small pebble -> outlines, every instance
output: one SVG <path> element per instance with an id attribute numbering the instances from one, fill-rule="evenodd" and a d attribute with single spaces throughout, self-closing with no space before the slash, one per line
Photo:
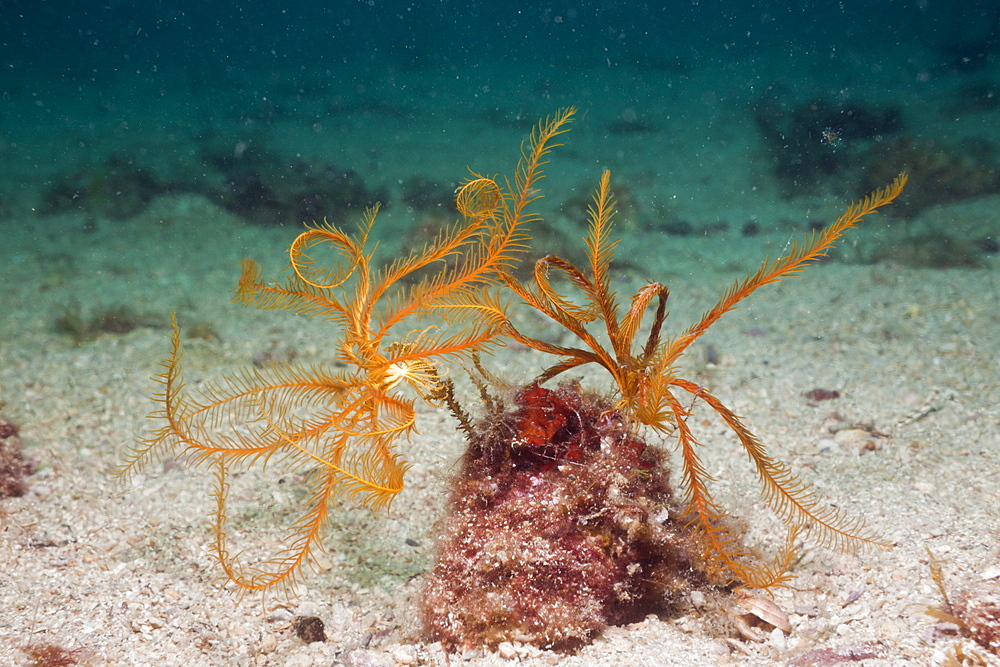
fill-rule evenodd
<path id="1" fill-rule="evenodd" d="M 485 657 L 485 653 L 482 648 L 470 648 L 462 653 L 461 658 L 464 661 L 470 661 L 474 659 Z"/>
<path id="2" fill-rule="evenodd" d="M 326 642 L 324 622 L 317 617 L 307 616 L 296 616 L 291 621 L 291 627 L 296 636 L 307 643 L 320 642 Z"/>
<path id="3" fill-rule="evenodd" d="M 864 592 L 864 585 L 850 592 L 847 597 L 843 605 L 846 606 L 851 604 L 859 599 Z"/>
<path id="4" fill-rule="evenodd" d="M 260 647 L 260 653 L 266 655 L 272 653 L 277 647 L 278 641 L 277 636 L 269 632 L 262 637 Z"/>
<path id="5" fill-rule="evenodd" d="M 313 562 L 315 566 L 320 572 L 324 572 L 328 571 L 334 567 L 334 563 L 328 554 L 318 550 L 313 553 Z"/>
<path id="6" fill-rule="evenodd" d="M 707 645 L 708 651 L 716 655 L 721 656 L 729 655 L 730 651 L 729 646 L 723 643 L 716 641 L 710 641 Z"/>
<path id="7" fill-rule="evenodd" d="M 501 657 L 509 660 L 513 659 L 517 656 L 517 652 L 513 644 L 505 641 L 500 643 L 497 648 L 497 651 Z"/>
<path id="8" fill-rule="evenodd" d="M 344 659 L 344 664 L 348 667 L 383 667 L 383 663 L 378 660 L 372 652 L 362 649 L 355 649 L 348 652 Z"/>
<path id="9" fill-rule="evenodd" d="M 705 348 L 705 360 L 707 364 L 712 365 L 718 365 L 720 358 L 718 351 L 712 346 L 710 345 Z"/>
<path id="10" fill-rule="evenodd" d="M 862 429 L 843 429 L 834 434 L 834 440 L 838 445 L 860 449 L 867 443 L 872 440 L 871 433 Z"/>
<path id="11" fill-rule="evenodd" d="M 305 651 L 291 655 L 284 663 L 284 667 L 312 667 L 315 662 L 312 656 Z"/>
<path id="12" fill-rule="evenodd" d="M 840 397 L 839 391 L 820 388 L 815 388 L 804 393 L 805 397 L 812 401 L 820 401 L 833 400 Z"/>
<path id="13" fill-rule="evenodd" d="M 416 656 L 412 646 L 404 645 L 394 647 L 391 651 L 391 655 L 398 665 L 413 665 L 416 661 Z"/>

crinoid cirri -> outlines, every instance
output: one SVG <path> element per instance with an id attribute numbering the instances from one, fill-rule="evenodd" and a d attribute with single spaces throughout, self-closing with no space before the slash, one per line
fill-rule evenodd
<path id="1" fill-rule="evenodd" d="M 767 589 L 786 583 L 799 540 L 812 535 L 822 544 L 848 550 L 867 545 L 884 546 L 864 524 L 821 502 L 785 464 L 771 457 L 743 420 L 704 387 L 680 375 L 679 357 L 718 320 L 758 288 L 795 274 L 822 257 L 851 226 L 901 194 L 906 176 L 854 204 L 832 225 L 813 234 L 729 289 L 699 321 L 671 339 L 661 334 L 667 315 L 668 286 L 654 281 L 640 288 L 623 309 L 612 289 L 611 263 L 618 241 L 611 235 L 614 211 L 609 172 L 604 172 L 590 208 L 585 269 L 551 254 L 538 260 L 530 284 L 505 271 L 504 282 L 526 304 L 572 334 L 578 344 L 553 343 L 523 333 L 508 319 L 503 334 L 524 345 L 559 358 L 529 385 L 513 394 L 513 405 L 505 407 L 497 397 L 488 397 L 488 414 L 470 434 L 468 452 L 452 490 L 451 514 L 443 524 L 437 564 L 429 577 L 423 600 L 424 623 L 433 637 L 454 648 L 520 640 L 563 651 L 581 645 L 607 625 L 633 620 L 681 601 L 680 592 L 696 587 L 747 587 Z M 761 484 L 763 500 L 790 529 L 785 549 L 771 564 L 751 557 L 726 510 L 713 497 L 702 457 L 705 450 L 689 420 L 692 402 L 704 402 L 738 438 Z M 588 363 L 602 367 L 611 375 L 614 399 L 605 399 L 571 381 L 549 390 L 543 383 Z M 680 463 L 678 499 L 670 490 L 666 455 L 642 440 L 644 429 L 676 442 Z M 637 343 L 645 312 L 654 311 L 644 340 Z"/>
<path id="2" fill-rule="evenodd" d="M 492 180 L 475 176 L 458 190 L 456 203 L 462 219 L 424 247 L 375 270 L 368 237 L 376 220 L 377 207 L 366 211 L 354 234 L 328 223 L 310 225 L 290 246 L 290 276 L 282 286 L 263 281 L 257 263 L 246 259 L 233 300 L 246 306 L 288 311 L 329 321 L 334 327 L 331 365 L 277 365 L 224 377 L 189 392 L 181 377 L 181 339 L 175 320 L 171 352 L 159 377 L 158 409 L 150 415 L 159 427 L 135 447 L 117 473 L 124 476 L 159 456 L 180 455 L 195 465 L 210 467 L 216 476 L 213 508 L 214 552 L 227 577 L 246 590 L 263 590 L 292 583 L 321 545 L 333 501 L 346 497 L 373 509 L 386 509 L 402 488 L 407 464 L 396 448 L 400 440 L 414 431 L 416 401 L 453 402 L 441 363 L 488 349 L 503 335 L 506 319 L 505 306 L 496 290 L 526 241 L 527 207 L 534 198 L 544 158 L 574 113 L 570 108 L 540 123 L 529 139 L 512 181 L 502 188 Z M 287 542 L 277 555 L 248 565 L 231 553 L 227 538 L 227 504 L 232 473 L 269 464 L 304 472 L 311 491 L 294 511 Z M 340 254 L 340 261 L 328 267 L 316 259 L 319 250 Z"/>

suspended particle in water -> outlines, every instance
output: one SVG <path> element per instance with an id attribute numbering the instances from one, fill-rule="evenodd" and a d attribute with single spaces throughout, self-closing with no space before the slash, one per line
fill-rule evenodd
<path id="1" fill-rule="evenodd" d="M 830 127 L 826 127 L 821 130 L 820 141 L 833 149 L 835 149 L 842 145 L 843 139 L 841 131 L 835 128 Z"/>

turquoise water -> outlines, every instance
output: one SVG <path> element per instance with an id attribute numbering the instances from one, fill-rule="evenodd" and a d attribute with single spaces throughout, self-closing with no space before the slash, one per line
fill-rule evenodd
<path id="1" fill-rule="evenodd" d="M 623 282 L 684 277 L 721 285 L 801 234 L 831 221 L 847 203 L 907 170 L 911 183 L 899 206 L 862 229 L 842 258 L 858 265 L 887 260 L 931 268 L 995 266 L 998 243 L 996 218 L 973 211 L 936 215 L 934 207 L 985 201 L 1000 190 L 996 153 L 1000 130 L 1000 11 L 991 2 L 966 3 L 957 11 L 936 3 L 682 3 L 660 6 L 624 2 L 532 4 L 347 2 L 327 4 L 28 3 L 4 15 L 0 32 L 0 224 L 3 228 L 5 301 L 0 323 L 8 339 L 66 333 L 65 312 L 85 321 L 115 308 L 137 313 L 196 312 L 203 295 L 224 308 L 242 256 L 253 257 L 275 272 L 285 266 L 281 253 L 304 222 L 322 219 L 350 227 L 371 203 L 383 205 L 375 234 L 386 257 L 426 239 L 454 218 L 453 191 L 470 173 L 512 175 L 521 143 L 538 120 L 570 104 L 580 109 L 572 132 L 554 155 L 537 209 L 546 219 L 534 225 L 535 256 L 551 252 L 578 257 L 586 203 L 602 169 L 611 169 L 618 199 Z"/>
<path id="2" fill-rule="evenodd" d="M 337 337 L 329 323 L 240 308 L 229 300 L 244 256 L 261 262 L 268 277 L 280 278 L 289 244 L 308 221 L 323 219 L 350 228 L 375 201 L 383 206 L 373 233 L 382 260 L 421 245 L 454 219 L 453 194 L 470 173 L 510 178 L 527 135 L 540 119 L 570 105 L 579 113 L 546 167 L 528 259 L 551 252 L 580 260 L 588 200 L 603 170 L 610 169 L 618 202 L 616 290 L 625 297 L 649 279 L 671 285 L 669 334 L 684 330 L 733 283 L 810 231 L 833 221 L 854 200 L 906 170 L 911 180 L 900 200 L 850 233 L 831 263 L 759 293 L 710 332 L 683 363 L 751 423 L 777 455 L 902 547 L 868 562 L 870 598 L 885 597 L 879 629 L 850 634 L 850 640 L 910 641 L 915 589 L 935 595 L 924 565 L 924 536 L 955 546 L 956 568 L 995 562 L 995 481 L 996 431 L 1000 161 L 1000 9 L 995 2 L 712 3 L 708 2 L 411 3 L 350 0 L 336 3 L 4 2 L 0 20 L 0 412 L 20 425 L 26 448 L 41 469 L 28 496 L 10 502 L 9 554 L 22 554 L 0 584 L 12 647 L 33 620 L 115 655 L 144 640 L 117 617 L 89 606 L 90 590 L 108 598 L 131 596 L 150 571 L 160 578 L 153 588 L 181 588 L 195 626 L 209 616 L 200 605 L 217 602 L 204 518 L 211 505 L 206 489 L 168 467 L 149 471 L 158 481 L 123 495 L 106 474 L 135 436 L 147 430 L 152 376 L 169 350 L 168 313 L 176 311 L 184 332 L 190 385 L 290 352 L 304 365 L 329 363 Z M 432 529 L 463 442 L 447 415 L 426 411 L 426 431 L 405 446 L 414 467 L 392 521 L 360 516 L 362 543 L 336 548 L 353 529 L 336 529 L 334 573 L 307 580 L 319 605 L 349 586 L 336 577 L 395 592 L 431 562 Z M 721 496 L 748 513 L 754 531 L 767 523 L 741 500 L 756 488 L 738 450 L 716 459 Z M 818 560 L 802 569 L 830 601 L 860 585 L 853 571 Z M 511 347 L 494 355 L 513 382 L 525 382 L 550 362 Z M 834 439 L 840 429 L 872 435 L 864 456 Z M 813 389 L 838 390 L 842 402 L 810 406 L 802 395 Z M 58 585 L 83 587 L 35 608 L 25 603 Z M 59 574 L 27 547 L 29 539 L 52 547 Z M 787 609 L 821 604 L 806 586 Z M 344 601 L 375 614 L 387 605 L 363 597 Z M 750 484 L 729 486 L 729 468 L 748 473 Z M 272 631 L 271 620 L 255 618 L 252 632 Z M 78 543 L 100 554 L 74 561 Z M 520 312 L 526 329 L 545 325 Z"/>
<path id="3" fill-rule="evenodd" d="M 621 220 L 631 237 L 728 235 L 739 241 L 770 230 L 787 235 L 827 221 L 816 209 L 856 197 L 909 168 L 913 193 L 899 215 L 903 226 L 927 207 L 1000 191 L 994 155 L 1000 109 L 1000 12 L 991 2 L 963 3 L 959 12 L 931 2 L 815 3 L 673 3 L 662 7 L 640 3 L 433 3 L 348 2 L 324 4 L 30 3 L 5 14 L 0 34 L 1 115 L 0 220 L 10 247 L 31 254 L 42 229 L 58 225 L 62 239 L 101 253 L 111 238 L 144 233 L 136 220 L 164 197 L 196 198 L 250 227 L 291 227 L 325 216 L 343 225 L 376 200 L 384 205 L 386 237 L 403 236 L 415 227 L 440 225 L 449 214 L 450 192 L 469 172 L 510 174 L 518 145 L 538 119 L 571 104 L 581 111 L 568 147 L 558 156 L 542 210 L 555 217 L 540 236 L 569 235 L 581 216 L 572 206 L 609 167 L 623 188 Z M 953 239 L 972 263 L 982 263 L 997 251 L 996 228 L 977 225 Z M 159 261 L 199 251 L 179 240 Z"/>
<path id="4" fill-rule="evenodd" d="M 723 4 L 691 2 L 660 6 L 622 2 L 533 4 L 348 2 L 327 4 L 26 3 L 0 18 L 0 228 L 2 235 L 0 335 L 7 360 L 2 400 L 22 405 L 28 359 L 53 351 L 68 353 L 97 341 L 159 349 L 171 310 L 208 345 L 236 345 L 244 361 L 264 347 L 277 322 L 304 332 L 309 325 L 286 315 L 245 311 L 229 301 L 243 256 L 257 260 L 275 278 L 287 265 L 286 249 L 306 222 L 324 219 L 350 229 L 372 203 L 382 205 L 373 235 L 382 261 L 425 243 L 455 219 L 454 190 L 472 173 L 511 178 L 523 143 L 539 120 L 569 105 L 579 109 L 571 129 L 546 165 L 525 265 L 549 252 L 580 260 L 587 206 L 601 171 L 611 169 L 620 241 L 614 275 L 623 294 L 652 279 L 672 285 L 672 322 L 690 323 L 731 284 L 808 232 L 833 221 L 849 203 L 907 171 L 911 179 L 900 201 L 867 221 L 833 254 L 861 279 L 869 268 L 916 281 L 898 270 L 966 270 L 989 286 L 997 268 L 1000 120 L 1000 11 L 992 2 L 965 3 L 957 10 L 929 2 Z M 161 351 L 127 369 L 138 377 L 148 375 Z M 324 350 L 299 335 L 311 358 L 324 359 Z"/>

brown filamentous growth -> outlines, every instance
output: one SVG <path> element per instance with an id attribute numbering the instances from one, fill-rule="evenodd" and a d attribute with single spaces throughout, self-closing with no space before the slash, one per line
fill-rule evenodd
<path id="1" fill-rule="evenodd" d="M 995 655 L 1000 656 L 1000 586 L 993 581 L 983 585 L 964 591 L 953 604 L 953 614 L 960 619 L 963 633 Z"/>
<path id="2" fill-rule="evenodd" d="M 9 497 L 15 497 L 23 495 L 27 487 L 25 479 L 33 471 L 34 465 L 23 456 L 21 449 L 21 443 L 18 427 L 0 416 L 0 498 Z"/>
<path id="3" fill-rule="evenodd" d="M 991 578 L 984 578 L 983 582 L 968 586 L 953 599 L 946 587 L 943 570 L 943 561 L 937 558 L 928 547 L 931 575 L 943 600 L 942 607 L 931 606 L 926 609 L 928 614 L 958 629 L 962 635 L 971 639 L 996 655 L 1000 655 L 1000 585 Z"/>
<path id="4" fill-rule="evenodd" d="M 442 524 L 437 563 L 428 579 L 422 602 L 423 620 L 428 633 L 451 649 L 518 641 L 558 650 L 570 650 L 583 644 L 607 626 L 640 620 L 647 614 L 678 603 L 681 591 L 723 582 L 706 574 L 697 536 L 686 530 L 668 483 L 669 473 L 663 454 L 640 441 L 610 401 L 582 391 L 573 382 L 552 391 L 533 383 L 518 393 L 513 410 L 488 416 L 471 434 L 468 451 L 452 493 L 449 516 Z"/>
<path id="5" fill-rule="evenodd" d="M 92 656 L 90 650 L 83 647 L 71 650 L 62 647 L 51 643 L 32 644 L 22 649 L 27 657 L 26 667 L 69 667 L 81 664 L 81 661 L 89 660 Z"/>

